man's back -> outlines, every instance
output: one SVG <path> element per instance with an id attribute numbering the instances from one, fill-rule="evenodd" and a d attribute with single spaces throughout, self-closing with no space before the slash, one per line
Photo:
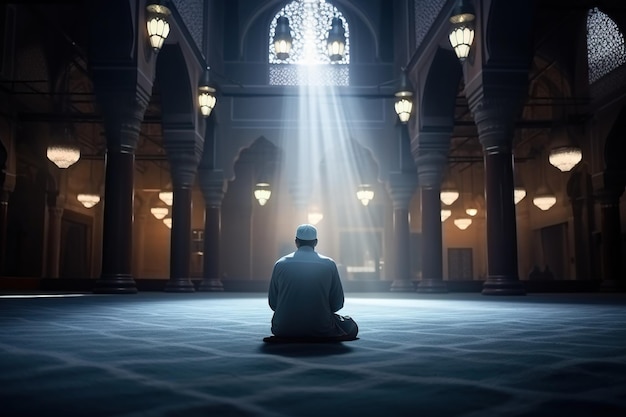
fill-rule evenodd
<path id="1" fill-rule="evenodd" d="M 334 313 L 342 308 L 344 303 L 344 294 L 337 268 L 335 262 L 331 259 L 315 252 L 313 248 L 308 246 L 301 246 L 297 251 L 283 257 L 276 262 L 272 275 L 268 297 L 270 306 L 274 312 L 272 323 L 272 331 L 276 336 L 293 337 L 305 336 L 322 337 L 332 337 L 344 334 L 342 330 L 335 324 Z"/>

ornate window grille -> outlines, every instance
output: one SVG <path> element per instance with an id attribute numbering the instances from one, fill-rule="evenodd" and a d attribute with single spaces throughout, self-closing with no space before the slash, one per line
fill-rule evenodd
<path id="1" fill-rule="evenodd" d="M 350 40 L 348 22 L 335 6 L 324 0 L 295 0 L 283 7 L 274 17 L 270 25 L 268 45 L 269 73 L 269 85 L 349 85 Z M 344 57 L 337 61 L 331 61 L 327 54 L 326 39 L 334 17 L 341 18 L 345 31 L 346 43 Z M 293 39 L 291 52 L 286 60 L 277 59 L 273 42 L 277 21 L 280 16 L 288 17 Z"/>
<path id="2" fill-rule="evenodd" d="M 623 34 L 619 30 L 618 26 L 609 16 L 602 12 L 596 7 L 589 11 L 587 17 L 587 43 L 588 77 L 589 83 L 592 84 L 626 63 L 626 48 Z"/>

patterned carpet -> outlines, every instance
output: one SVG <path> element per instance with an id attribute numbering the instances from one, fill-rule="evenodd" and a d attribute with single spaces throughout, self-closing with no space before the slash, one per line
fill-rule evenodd
<path id="1" fill-rule="evenodd" d="M 42 416 L 171 416 L 262 417 L 407 416 L 519 417 L 542 416 L 626 416 L 626 294 L 537 294 L 520 297 L 493 297 L 477 294 L 349 293 L 342 313 L 353 316 L 360 326 L 359 341 L 330 344 L 264 344 L 261 339 L 269 334 L 271 313 L 263 293 L 206 293 L 176 294 L 155 292 L 132 295 L 82 295 L 46 298 L 0 298 L 0 413 L 3 417 Z"/>

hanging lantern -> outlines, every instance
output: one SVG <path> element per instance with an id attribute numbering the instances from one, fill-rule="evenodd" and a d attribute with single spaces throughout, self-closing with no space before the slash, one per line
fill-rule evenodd
<path id="1" fill-rule="evenodd" d="M 345 46 L 346 42 L 345 31 L 343 24 L 340 18 L 334 17 L 332 20 L 331 28 L 329 32 L 327 40 L 328 52 L 331 61 L 338 61 L 342 59 L 344 55 Z"/>
<path id="2" fill-rule="evenodd" d="M 474 38 L 474 28 L 475 12 L 469 0 L 459 0 L 451 15 L 449 21 L 453 24 L 449 36 L 449 40 L 458 58 L 463 61 L 468 57 Z"/>
<path id="3" fill-rule="evenodd" d="M 368 184 L 363 184 L 359 186 L 359 188 L 356 194 L 358 199 L 362 204 L 363 206 L 367 206 L 374 196 L 374 192 Z"/>
<path id="4" fill-rule="evenodd" d="M 514 203 L 517 204 L 523 199 L 524 199 L 526 195 L 526 191 L 524 187 L 518 186 L 517 185 L 514 189 Z"/>
<path id="5" fill-rule="evenodd" d="M 546 186 L 542 185 L 538 190 L 536 195 L 533 200 L 533 204 L 542 210 L 545 211 L 549 210 L 556 202 L 556 196 L 550 192 Z"/>
<path id="6" fill-rule="evenodd" d="M 410 118 L 413 102 L 412 104 L 412 99 L 413 93 L 409 82 L 404 69 L 402 69 L 400 81 L 400 85 L 398 90 L 395 94 L 396 99 L 395 104 L 395 110 L 398 115 L 399 119 L 402 123 L 407 123 Z"/>
<path id="7" fill-rule="evenodd" d="M 261 182 L 263 183 L 257 183 L 254 191 L 254 195 L 257 200 L 260 206 L 264 206 L 270 198 L 271 194 L 271 189 L 269 183 Z"/>
<path id="8" fill-rule="evenodd" d="M 205 118 L 210 115 L 216 103 L 216 95 L 215 97 L 216 90 L 211 84 L 210 80 L 209 67 L 204 72 L 198 88 L 198 93 L 199 107 L 202 114 Z"/>
<path id="9" fill-rule="evenodd" d="M 452 214 L 451 210 L 446 209 L 442 209 L 441 212 L 441 222 L 445 222 L 451 215 Z"/>
<path id="10" fill-rule="evenodd" d="M 582 160 L 582 152 L 580 148 L 573 146 L 562 146 L 551 149 L 549 155 L 549 162 L 558 169 L 563 172 L 569 171 L 575 166 Z"/>
<path id="11" fill-rule="evenodd" d="M 170 26 L 167 18 L 172 14 L 169 8 L 161 4 L 154 3 L 147 6 L 147 29 L 151 45 L 154 51 L 158 52 L 161 48 L 170 31 Z"/>
<path id="12" fill-rule="evenodd" d="M 277 24 L 275 29 L 274 42 L 274 46 L 276 55 L 278 59 L 282 60 L 286 60 L 289 56 L 290 51 L 292 46 L 292 37 L 288 18 L 284 16 L 280 16 L 277 20 Z"/>

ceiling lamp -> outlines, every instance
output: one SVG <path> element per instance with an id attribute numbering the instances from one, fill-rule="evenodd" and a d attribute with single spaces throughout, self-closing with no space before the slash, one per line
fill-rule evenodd
<path id="1" fill-rule="evenodd" d="M 450 205 L 454 203 L 458 198 L 459 197 L 459 193 L 458 191 L 454 189 L 449 188 L 447 189 L 442 189 L 440 193 L 440 200 L 446 205 Z"/>
<path id="2" fill-rule="evenodd" d="M 344 55 L 345 46 L 346 42 L 345 31 L 342 21 L 339 17 L 334 17 L 332 20 L 331 28 L 329 32 L 327 40 L 328 52 L 331 61 L 338 61 L 342 59 Z"/>
<path id="3" fill-rule="evenodd" d="M 514 203 L 517 204 L 523 199 L 524 199 L 526 195 L 526 191 L 524 187 L 518 186 L 517 185 L 514 189 Z"/>
<path id="4" fill-rule="evenodd" d="M 569 171 L 575 166 L 582 160 L 582 152 L 580 148 L 573 146 L 560 146 L 550 150 L 549 157 L 549 162 L 558 169 L 563 172 Z"/>
<path id="5" fill-rule="evenodd" d="M 292 37 L 288 18 L 284 16 L 280 16 L 277 20 L 277 24 L 275 29 L 274 42 L 274 46 L 276 55 L 278 59 L 282 60 L 286 60 L 289 56 L 290 51 L 292 46 Z"/>
<path id="6" fill-rule="evenodd" d="M 470 218 L 459 218 L 454 220 L 454 224 L 461 230 L 464 230 L 468 228 L 472 223 L 472 219 Z"/>
<path id="7" fill-rule="evenodd" d="M 85 193 L 81 193 L 77 195 L 77 200 L 83 204 L 83 206 L 87 208 L 91 208 L 95 206 L 100 200 L 100 196 L 97 194 Z"/>
<path id="8" fill-rule="evenodd" d="M 159 199 L 169 206 L 172 206 L 173 202 L 173 192 L 171 191 L 163 191 L 159 192 Z"/>
<path id="9" fill-rule="evenodd" d="M 271 192 L 270 184 L 265 182 L 260 182 L 262 183 L 257 183 L 254 192 L 254 197 L 258 200 L 259 205 L 264 206 L 270 198 Z"/>
<path id="10" fill-rule="evenodd" d="M 409 121 L 412 109 L 412 99 L 413 93 L 409 82 L 404 69 L 402 69 L 399 90 L 395 94 L 396 99 L 395 104 L 395 110 L 398 115 L 399 119 L 402 123 L 406 123 Z"/>
<path id="11" fill-rule="evenodd" d="M 478 212 L 478 209 L 472 207 L 465 209 L 466 214 L 467 214 L 472 217 L 476 216 Z"/>
<path id="12" fill-rule="evenodd" d="M 544 211 L 549 210 L 556 202 L 556 197 L 549 191 L 545 185 L 541 185 L 536 195 L 533 200 L 533 204 L 539 208 Z"/>
<path id="13" fill-rule="evenodd" d="M 319 223 L 323 218 L 324 217 L 322 212 L 317 209 L 312 209 L 308 214 L 308 221 L 310 224 L 315 225 Z"/>
<path id="14" fill-rule="evenodd" d="M 441 212 L 441 222 L 443 222 L 448 219 L 451 215 L 451 210 L 446 209 L 442 209 Z"/>
<path id="15" fill-rule="evenodd" d="M 80 150 L 77 146 L 68 144 L 66 145 L 52 145 L 47 148 L 47 158 L 55 164 L 59 168 L 65 169 L 77 162 L 80 158 Z"/>
<path id="16" fill-rule="evenodd" d="M 169 210 L 167 207 L 162 207 L 156 206 L 158 207 L 152 207 L 150 210 L 153 216 L 157 219 L 163 219 L 168 214 Z"/>
<path id="17" fill-rule="evenodd" d="M 369 184 L 362 184 L 357 191 L 356 195 L 358 200 L 362 203 L 363 206 L 367 206 L 374 196 L 374 192 Z"/>
<path id="18" fill-rule="evenodd" d="M 170 217 L 166 217 L 162 219 L 163 223 L 170 229 L 172 228 L 172 218 Z"/>
<path id="19" fill-rule="evenodd" d="M 210 115 L 216 103 L 216 95 L 215 97 L 216 90 L 211 84 L 210 80 L 209 67 L 204 72 L 198 88 L 198 97 L 200 110 L 202 114 L 205 118 Z"/>
<path id="20" fill-rule="evenodd" d="M 162 4 L 158 3 L 155 3 L 147 5 L 147 29 L 151 45 L 154 51 L 158 52 L 161 48 L 170 31 L 170 26 L 168 20 L 167 20 L 171 13 L 170 9 Z"/>
<path id="21" fill-rule="evenodd" d="M 475 12 L 469 0 L 459 0 L 453 10 L 449 21 L 453 24 L 449 36 L 449 40 L 458 58 L 463 62 L 469 54 L 474 38 L 474 28 Z"/>

